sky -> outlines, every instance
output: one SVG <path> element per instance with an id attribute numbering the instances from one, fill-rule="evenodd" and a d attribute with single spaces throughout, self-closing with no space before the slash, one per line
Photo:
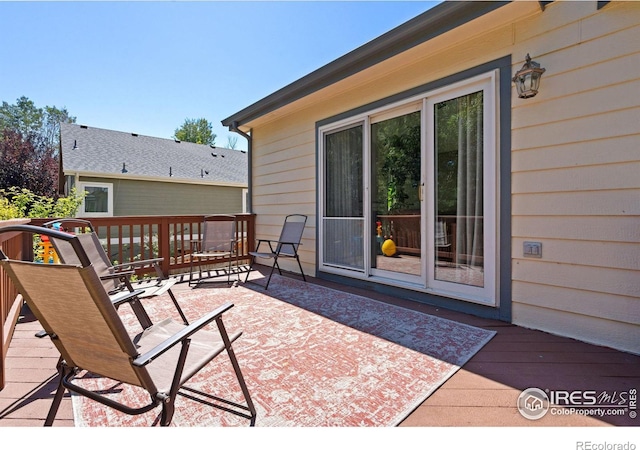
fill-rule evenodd
<path id="1" fill-rule="evenodd" d="M 65 109 L 83 125 L 170 139 L 186 119 L 204 118 L 212 124 L 216 146 L 228 147 L 229 137 L 236 136 L 236 149 L 247 149 L 246 139 L 220 125 L 222 120 L 433 7 L 440 2 L 410 1 L 166 1 L 114 2 L 80 1 L 0 1 L 0 101 L 14 104 L 22 95 L 33 101 L 37 107 L 52 106 Z"/>

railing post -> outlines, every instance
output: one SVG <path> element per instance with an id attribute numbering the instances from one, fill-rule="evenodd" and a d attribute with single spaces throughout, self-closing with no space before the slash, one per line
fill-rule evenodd
<path id="1" fill-rule="evenodd" d="M 168 276 L 170 271 L 170 261 L 171 257 L 170 250 L 170 243 L 169 220 L 167 216 L 162 216 L 159 227 L 158 234 L 159 255 L 158 256 L 163 258 L 161 265 L 161 269 L 165 276 Z"/>

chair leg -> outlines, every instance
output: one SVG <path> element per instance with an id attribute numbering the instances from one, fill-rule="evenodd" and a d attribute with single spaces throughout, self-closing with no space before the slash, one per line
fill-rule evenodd
<path id="1" fill-rule="evenodd" d="M 229 255 L 228 272 L 228 277 L 227 281 L 228 285 L 231 285 L 231 278 L 232 260 L 232 255 Z"/>
<path id="2" fill-rule="evenodd" d="M 162 404 L 162 410 L 160 424 L 162 426 L 169 426 L 175 411 L 175 402 L 180 386 L 180 382 L 190 345 L 190 339 L 185 339 L 182 343 L 181 349 L 173 379 L 169 394 L 167 398 L 165 398 Z"/>
<path id="3" fill-rule="evenodd" d="M 134 298 L 130 303 L 131 308 L 136 316 L 139 322 L 143 329 L 146 329 L 153 325 L 153 324 L 139 298 Z"/>
<path id="4" fill-rule="evenodd" d="M 251 426 L 254 426 L 257 414 L 255 407 L 252 400 L 234 351 L 221 317 L 215 320 L 216 322 L 221 336 L 227 350 L 227 354 L 234 369 L 236 376 L 244 397 L 248 409 L 251 414 Z"/>
<path id="5" fill-rule="evenodd" d="M 277 268 L 279 272 L 280 275 L 282 275 L 282 273 L 277 261 L 277 256 L 278 255 L 274 256 L 274 262 L 271 269 L 265 288 L 265 291 L 268 287 L 273 274 L 275 268 Z"/>
<path id="6" fill-rule="evenodd" d="M 160 426 L 163 427 L 169 426 L 172 420 L 175 410 L 175 406 L 172 398 L 170 401 L 164 402 L 162 404 L 162 408 L 160 422 Z"/>
<path id="7" fill-rule="evenodd" d="M 304 281 L 306 282 L 306 278 L 303 270 L 298 256 L 296 254 L 296 260 L 299 266 L 300 270 L 301 273 Z"/>
<path id="8" fill-rule="evenodd" d="M 202 275 L 202 266 L 201 262 L 203 258 L 199 257 L 197 257 L 197 262 L 198 262 L 197 268 L 198 272 L 198 278 L 197 280 L 193 280 L 194 264 L 194 260 L 196 257 L 191 256 L 190 261 L 190 265 L 189 282 L 189 286 L 195 286 L 199 284 L 203 278 Z"/>
<path id="9" fill-rule="evenodd" d="M 237 278 L 236 276 L 237 282 L 240 282 L 240 272 L 239 261 L 240 261 L 238 252 L 237 254 L 236 252 L 235 259 L 235 266 L 237 274 Z"/>
<path id="10" fill-rule="evenodd" d="M 190 263 L 189 280 L 188 284 L 191 288 L 192 285 L 193 275 L 193 257 L 191 254 L 190 259 Z"/>
<path id="11" fill-rule="evenodd" d="M 255 261 L 255 257 L 252 257 L 247 271 L 247 275 L 245 279 L 245 283 L 248 282 L 248 279 Z"/>
<path id="12" fill-rule="evenodd" d="M 171 290 L 170 288 L 168 291 L 167 291 L 179 314 L 182 320 L 185 325 L 189 325 L 189 323 L 180 306 L 175 296 Z"/>
<path id="13" fill-rule="evenodd" d="M 63 384 L 63 380 L 66 375 L 71 371 L 60 359 L 58 362 L 58 372 L 59 380 L 58 387 L 44 424 L 45 427 L 49 427 L 53 425 L 54 420 L 66 390 Z"/>

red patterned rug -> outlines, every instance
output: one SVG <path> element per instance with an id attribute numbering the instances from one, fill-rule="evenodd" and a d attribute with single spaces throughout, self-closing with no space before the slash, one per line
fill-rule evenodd
<path id="1" fill-rule="evenodd" d="M 235 287 L 198 288 L 177 297 L 188 317 L 193 319 L 230 300 L 236 305 L 225 316 L 225 324 L 229 332 L 241 328 L 243 334 L 234 347 L 258 413 L 256 423 L 257 427 L 373 427 L 397 425 L 428 397 L 494 336 L 493 332 L 390 305 L 363 297 L 284 277 L 274 276 L 268 290 L 252 283 Z M 76 426 L 156 426 L 160 408 L 140 416 L 128 416 L 80 396 L 73 395 Z M 186 398 L 178 396 L 172 427 L 213 426 L 248 426 L 248 420 Z M 191 386 L 224 398 L 242 399 L 228 359 L 222 355 L 190 381 Z M 102 390 L 133 402 L 145 395 L 137 390 L 103 378 L 88 378 L 81 381 L 85 387 Z M 144 302 L 152 317 L 160 318 L 160 303 L 167 298 Z M 124 320 L 130 321 L 129 312 L 121 308 Z"/>

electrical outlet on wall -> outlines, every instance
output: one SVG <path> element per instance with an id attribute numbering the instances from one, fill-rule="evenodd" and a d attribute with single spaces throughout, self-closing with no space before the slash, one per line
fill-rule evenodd
<path id="1" fill-rule="evenodd" d="M 533 242 L 525 241 L 523 245 L 523 254 L 525 257 L 529 257 L 542 258 L 542 243 L 538 242 Z"/>

